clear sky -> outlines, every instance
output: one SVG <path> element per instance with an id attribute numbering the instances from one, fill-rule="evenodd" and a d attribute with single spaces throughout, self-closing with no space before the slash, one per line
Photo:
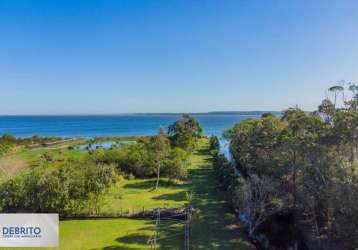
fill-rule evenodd
<path id="1" fill-rule="evenodd" d="M 358 82 L 358 1 L 337 0 L 333 1 L 291 0 L 273 1 L 234 0 L 196 1 L 156 0 L 76 1 L 56 0 L 32 1 L 0 0 L 0 114 L 62 114 L 95 113 L 162 112 L 192 112 L 226 110 L 280 110 L 297 105 L 307 110 L 313 110 L 325 95 L 325 89 L 333 83 L 342 79 Z"/>

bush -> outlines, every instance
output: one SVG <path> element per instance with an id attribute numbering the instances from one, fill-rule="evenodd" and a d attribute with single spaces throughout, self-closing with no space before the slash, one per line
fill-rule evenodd
<path id="1" fill-rule="evenodd" d="M 180 148 L 176 147 L 170 151 L 170 154 L 168 158 L 164 163 L 164 168 L 162 172 L 162 176 L 167 177 L 170 179 L 174 179 L 181 180 L 185 179 L 187 176 L 187 170 L 189 163 L 189 154 L 184 150 Z"/>
<path id="2" fill-rule="evenodd" d="M 219 153 L 220 147 L 220 145 L 219 140 L 217 136 L 211 136 L 209 140 L 209 149 L 212 155 L 213 154 Z"/>
<path id="3" fill-rule="evenodd" d="M 43 166 L 39 166 L 26 173 L 4 183 L 0 187 L 0 194 L 1 208 L 3 212 L 16 211 L 43 212 L 58 212 L 61 216 L 74 215 L 82 212 L 84 206 L 90 202 L 98 201 L 99 197 L 110 186 L 116 182 L 117 178 L 114 165 L 96 164 L 90 161 L 79 161 L 77 162 L 68 162 L 50 166 L 46 164 Z"/>

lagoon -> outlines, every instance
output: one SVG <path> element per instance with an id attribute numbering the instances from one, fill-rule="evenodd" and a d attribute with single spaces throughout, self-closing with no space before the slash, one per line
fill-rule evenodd
<path id="1" fill-rule="evenodd" d="M 110 149 L 114 147 L 119 147 L 122 145 L 130 144 L 134 144 L 137 142 L 135 141 L 104 141 L 100 142 L 96 142 L 92 143 L 81 144 L 76 147 L 76 149 L 82 151 L 100 149 L 98 148 L 105 149 Z"/>

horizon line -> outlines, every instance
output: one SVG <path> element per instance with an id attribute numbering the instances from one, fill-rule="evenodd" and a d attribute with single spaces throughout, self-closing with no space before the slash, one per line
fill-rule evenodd
<path id="1" fill-rule="evenodd" d="M 191 114 L 195 115 L 198 114 L 223 114 L 254 113 L 261 113 L 270 112 L 279 113 L 284 111 L 282 110 L 254 110 L 244 111 L 237 110 L 239 111 L 218 111 L 196 112 L 134 112 L 112 113 L 77 113 L 71 114 L 67 113 L 51 114 L 40 114 L 42 113 L 36 114 L 0 114 L 0 116 L 110 116 L 114 116 L 119 115 L 117 116 L 126 115 L 170 115 Z"/>

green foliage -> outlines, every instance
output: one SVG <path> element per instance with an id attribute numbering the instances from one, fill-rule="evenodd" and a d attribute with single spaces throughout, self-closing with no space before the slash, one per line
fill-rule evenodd
<path id="1" fill-rule="evenodd" d="M 152 144 L 147 145 L 142 143 L 138 143 L 133 145 L 124 145 L 119 148 L 107 150 L 99 149 L 94 151 L 90 156 L 93 161 L 97 163 L 110 164 L 114 164 L 120 172 L 125 173 L 127 176 L 132 175 L 139 178 L 150 178 L 156 176 L 157 172 L 156 167 L 159 161 L 161 165 L 161 176 L 173 179 L 184 179 L 186 176 L 186 169 L 189 164 L 189 153 L 180 148 L 167 148 L 165 153 L 161 151 L 159 152 L 154 151 Z M 162 154 L 159 157 L 158 154 Z"/>
<path id="2" fill-rule="evenodd" d="M 211 136 L 209 139 L 209 149 L 212 155 L 217 154 L 219 153 L 220 149 L 220 145 L 219 140 L 217 136 Z"/>
<path id="3" fill-rule="evenodd" d="M 186 178 L 187 176 L 187 169 L 190 163 L 189 158 L 189 153 L 182 149 L 177 147 L 171 149 L 168 157 L 164 163 L 163 174 L 161 175 L 167 177 L 170 179 L 177 179 L 182 180 Z"/>
<path id="4" fill-rule="evenodd" d="M 246 208 L 254 204 L 263 204 L 253 216 L 254 221 L 267 211 L 264 207 L 269 207 L 272 213 L 274 203 L 282 205 L 276 207 L 293 209 L 297 215 L 294 220 L 303 220 L 303 214 L 310 215 L 312 219 L 312 226 L 318 226 L 318 234 L 324 230 L 335 233 L 337 238 L 348 240 L 349 244 L 353 245 L 358 243 L 358 211 L 352 201 L 358 199 L 357 193 L 358 179 L 358 110 L 356 104 L 357 98 L 355 86 L 349 89 L 355 93 L 350 100 L 344 100 L 343 107 L 338 107 L 337 95 L 345 90 L 340 86 L 334 86 L 329 90 L 334 93 L 334 102 L 327 99 L 323 101 L 316 112 L 305 112 L 297 108 L 286 110 L 280 118 L 272 115 L 264 115 L 259 119 L 248 119 L 234 126 L 228 133 L 231 139 L 230 148 L 233 157 L 240 172 L 247 182 L 245 195 L 253 191 L 256 195 L 246 200 Z M 228 189 L 233 182 L 228 169 L 224 160 L 217 156 L 214 160 L 214 165 L 224 188 Z M 257 200 L 258 197 L 266 197 L 265 200 Z M 239 188 L 239 184 L 235 184 Z"/>
<path id="5" fill-rule="evenodd" d="M 193 200 L 195 196 L 194 192 L 190 191 L 192 192 L 186 192 L 185 194 L 185 198 L 188 203 L 191 203 Z"/>
<path id="6" fill-rule="evenodd" d="M 124 145 L 118 148 L 107 150 L 100 149 L 94 150 L 91 154 L 91 158 L 95 163 L 115 164 L 120 172 L 124 172 L 127 176 L 132 175 L 141 178 L 145 177 L 147 178 L 156 176 L 158 180 L 160 176 L 172 179 L 184 179 L 187 174 L 186 169 L 189 163 L 189 154 L 181 148 L 177 147 L 171 147 L 169 139 L 166 133 L 161 129 L 158 135 L 140 141 L 136 144 L 128 145 Z"/>
<path id="7" fill-rule="evenodd" d="M 161 127 L 159 133 L 159 134 L 150 138 L 149 141 L 146 146 L 147 146 L 149 152 L 153 154 L 152 158 L 153 157 L 156 163 L 160 162 L 167 158 L 169 153 L 170 146 L 170 142 L 167 135 Z"/>
<path id="8" fill-rule="evenodd" d="M 17 138 L 13 136 L 13 135 L 9 133 L 4 133 L 0 138 L 0 144 L 3 143 L 21 145 L 25 145 L 40 144 L 57 141 L 61 140 L 61 138 L 57 137 L 42 137 L 35 135 L 31 137 L 25 138 Z"/>
<path id="9" fill-rule="evenodd" d="M 157 175 L 157 179 L 155 187 L 155 189 L 157 189 L 159 185 L 160 177 L 161 165 L 162 167 L 163 163 L 167 158 L 169 154 L 170 144 L 169 140 L 166 134 L 162 128 L 160 128 L 159 134 L 156 136 L 151 137 L 148 143 L 147 142 L 147 146 L 152 157 L 154 162 L 156 175 Z"/>
<path id="10" fill-rule="evenodd" d="M 213 156 L 213 165 L 215 172 L 216 177 L 218 181 L 219 188 L 224 191 L 226 191 L 229 195 L 229 197 L 233 197 L 234 190 L 237 183 L 238 174 L 236 172 L 233 165 L 229 162 L 223 154 L 216 154 L 216 152 Z"/>
<path id="11" fill-rule="evenodd" d="M 16 138 L 12 135 L 8 133 L 7 133 L 3 134 L 3 135 L 0 140 L 3 142 L 8 143 L 14 143 L 16 142 Z"/>
<path id="12" fill-rule="evenodd" d="M 63 216 L 81 213 L 84 206 L 90 199 L 98 198 L 105 190 L 109 186 L 116 181 L 116 175 L 114 166 L 101 164 L 96 164 L 90 161 L 66 162 L 51 167 L 47 164 L 40 166 L 4 183 L 0 187 L 0 195 L 1 207 L 3 211 L 19 211 L 46 212 L 58 212 Z"/>
<path id="13" fill-rule="evenodd" d="M 27 138 L 17 138 L 12 135 L 13 134 L 5 133 L 0 138 L 0 156 L 4 155 L 13 151 L 18 147 L 22 146 L 23 147 L 30 147 L 36 145 L 41 145 L 45 143 L 59 140 L 62 138 L 52 137 L 40 137 L 35 135 L 31 137 Z"/>
<path id="14" fill-rule="evenodd" d="M 108 164 L 115 164 L 120 171 L 128 175 L 132 174 L 137 177 L 152 177 L 155 173 L 155 171 L 152 157 L 146 146 L 142 143 L 138 143 L 131 145 L 124 145 L 119 148 L 112 149 L 108 150 L 99 149 L 92 151 L 91 157 L 94 162 Z"/>
<path id="15" fill-rule="evenodd" d="M 192 152 L 195 148 L 197 143 L 197 139 L 201 137 L 202 133 L 202 129 L 198 121 L 194 117 L 187 114 L 183 114 L 181 119 L 177 120 L 173 124 L 169 126 L 168 131 L 172 145 L 175 147 L 180 147 L 190 152 Z"/>

